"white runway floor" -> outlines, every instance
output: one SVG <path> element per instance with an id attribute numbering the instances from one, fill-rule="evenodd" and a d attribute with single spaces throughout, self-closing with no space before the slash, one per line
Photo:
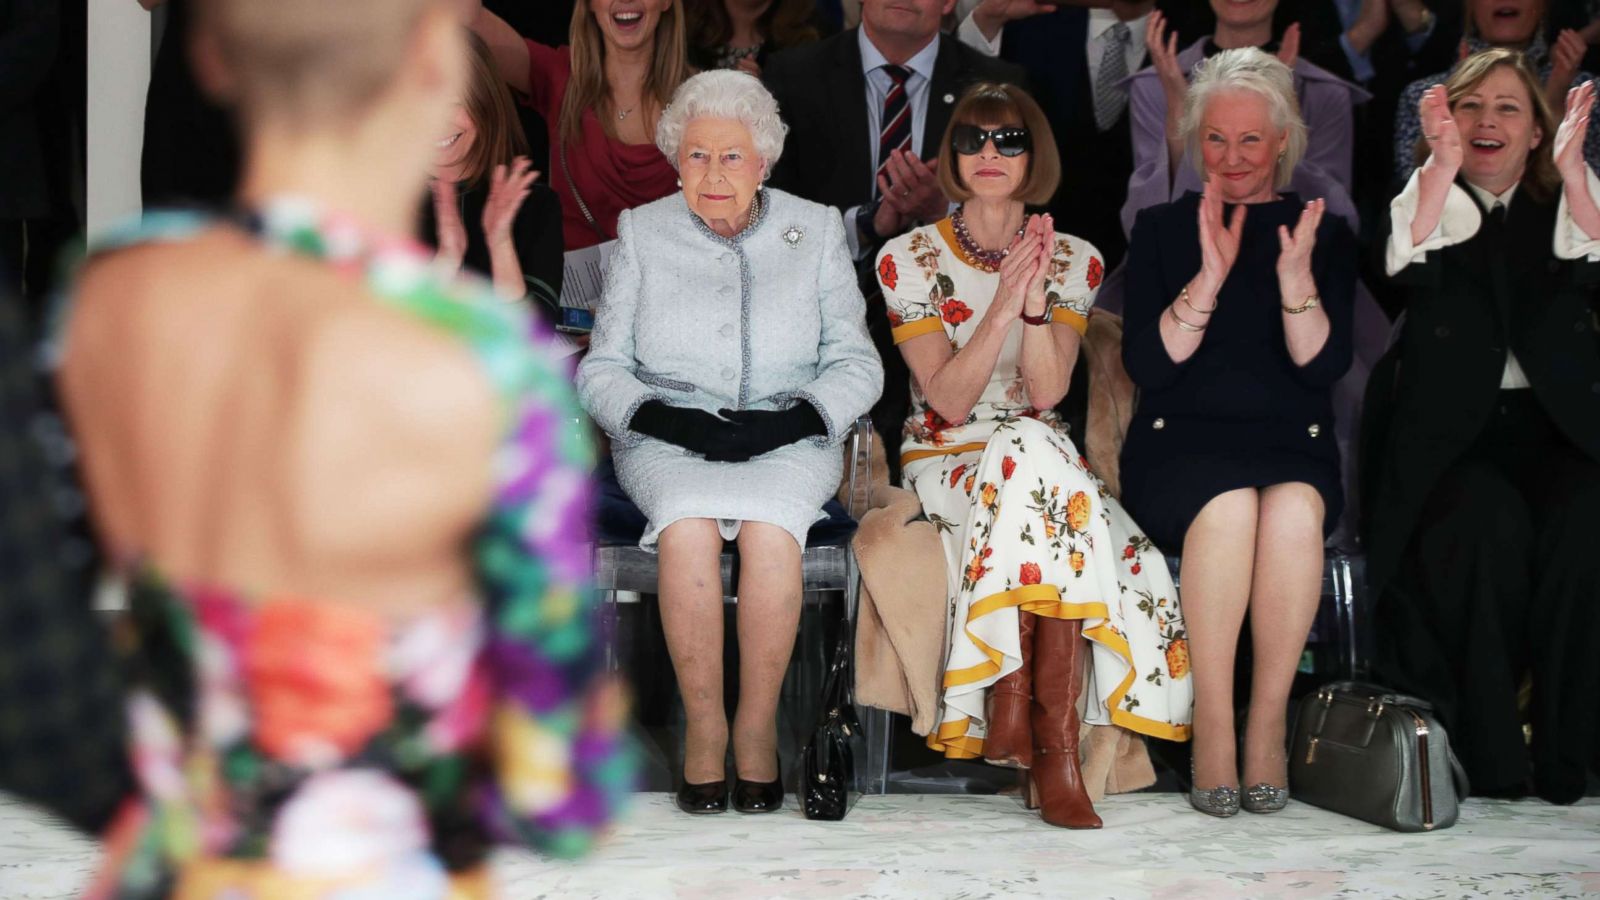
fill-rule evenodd
<path id="1" fill-rule="evenodd" d="M 1013 798 L 904 795 L 865 798 L 842 823 L 808 823 L 794 806 L 770 817 L 727 815 L 691 819 L 677 812 L 666 794 L 640 795 L 627 820 L 598 852 L 580 864 L 549 863 L 520 851 L 500 854 L 494 864 L 504 898 L 761 898 L 1294 897 L 1600 897 L 1600 798 L 1561 808 L 1538 802 L 1469 801 L 1456 828 L 1429 835 L 1400 835 L 1294 803 L 1281 814 L 1216 820 L 1191 812 L 1178 794 L 1147 794 L 1110 798 L 1099 807 L 1107 828 L 1097 832 L 1070 832 L 1045 826 Z M 19 803 L 0 796 L 0 899 L 73 897 L 97 861 L 94 845 Z"/>

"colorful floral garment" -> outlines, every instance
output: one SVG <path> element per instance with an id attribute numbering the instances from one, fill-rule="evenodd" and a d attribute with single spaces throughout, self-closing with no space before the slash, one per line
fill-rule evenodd
<path id="1" fill-rule="evenodd" d="M 949 636 L 941 710 L 928 744 L 952 757 L 969 758 L 982 755 L 986 688 L 1021 666 L 1018 611 L 1081 621 L 1094 652 L 1084 720 L 1168 739 L 1187 739 L 1192 703 L 1186 635 L 1176 592 L 1161 555 L 1086 465 L 1054 410 L 1035 411 L 1028 401 L 1020 367 L 1023 322 L 1017 322 L 1007 336 L 989 382 L 964 423 L 947 423 L 934 412 L 913 380 L 913 402 L 902 445 L 903 475 L 943 538 L 950 589 Z M 957 354 L 969 342 L 993 299 L 1000 275 L 983 271 L 965 257 L 947 220 L 890 241 L 879 255 L 878 269 L 896 344 L 935 332 L 943 335 Z M 1083 332 L 1105 270 L 1095 248 L 1076 238 L 1058 233 L 1047 289 L 1051 319 Z"/>
<path id="2" fill-rule="evenodd" d="M 398 624 L 369 610 L 290 597 L 248 598 L 209 586 L 167 583 L 148 570 L 131 573 L 130 611 L 121 634 L 136 682 L 129 701 L 135 770 L 143 790 L 108 836 L 107 871 L 98 889 L 107 896 L 422 898 L 487 896 L 485 856 L 495 841 L 528 844 L 561 857 L 583 853 L 632 789 L 637 755 L 624 734 L 626 707 L 606 674 L 590 582 L 591 442 L 564 372 L 547 349 L 548 335 L 520 309 L 495 298 L 486 282 L 440 280 L 423 250 L 408 241 L 373 241 L 348 222 L 320 215 L 308 204 L 282 201 L 269 205 L 253 226 L 264 243 L 314 257 L 364 281 L 380 299 L 470 344 L 501 397 L 507 427 L 495 468 L 495 498 L 473 546 L 481 604 L 465 602 Z M 201 217 L 155 214 L 107 243 L 110 249 L 150 240 L 182 240 L 215 225 Z"/>

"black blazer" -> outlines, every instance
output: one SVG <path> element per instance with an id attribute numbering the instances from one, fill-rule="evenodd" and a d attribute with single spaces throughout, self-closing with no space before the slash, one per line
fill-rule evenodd
<path id="1" fill-rule="evenodd" d="M 1087 239 L 1100 251 L 1108 272 L 1116 267 L 1126 253 L 1127 241 L 1120 218 L 1134 164 L 1129 116 L 1126 107 L 1120 120 L 1104 133 L 1099 130 L 1094 115 L 1094 86 L 1089 72 L 1086 48 L 1089 20 L 1088 9 L 1064 8 L 1007 24 L 1003 33 L 1001 56 L 1023 67 L 1049 120 L 1062 162 L 1062 181 L 1050 208 L 1058 230 Z M 1142 61 L 1130 70 L 1130 74 L 1149 64 L 1148 52 Z"/>
<path id="2" fill-rule="evenodd" d="M 813 201 L 845 209 L 869 201 L 872 191 L 871 141 L 866 103 L 866 86 L 856 28 L 810 45 L 775 53 L 762 72 L 765 83 L 779 102 L 780 113 L 790 129 L 782 155 L 771 176 L 771 185 Z M 915 148 L 921 158 L 933 157 L 949 121 L 950 114 L 964 89 L 978 81 L 998 81 L 1026 86 L 1026 78 L 1017 66 L 989 58 L 948 36 L 941 36 L 929 92 L 923 144 Z"/>
<path id="3" fill-rule="evenodd" d="M 1486 428 L 1495 407 L 1508 348 L 1514 351 L 1542 408 L 1563 434 L 1590 457 L 1600 463 L 1600 314 L 1596 307 L 1596 286 L 1600 284 L 1600 264 L 1557 259 L 1551 250 L 1558 200 L 1539 201 L 1521 189 L 1511 203 L 1503 227 L 1486 223 L 1471 240 L 1428 254 L 1426 261 L 1409 266 L 1394 277 L 1406 291 L 1405 321 L 1401 335 L 1369 381 L 1363 433 L 1369 587 L 1377 597 L 1401 560 L 1422 508 L 1438 479 Z"/>
<path id="4" fill-rule="evenodd" d="M 50 73 L 57 46 L 57 5 L 55 0 L 0 0 L 0 219 L 17 219 L 48 214 L 51 205 L 34 97 Z"/>

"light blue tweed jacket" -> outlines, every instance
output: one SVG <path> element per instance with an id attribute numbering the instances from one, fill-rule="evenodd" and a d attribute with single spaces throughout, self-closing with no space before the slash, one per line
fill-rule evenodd
<path id="1" fill-rule="evenodd" d="M 622 213 L 588 354 L 577 371 L 581 403 L 613 440 L 619 481 L 652 522 L 644 543 L 649 546 L 660 529 L 684 516 L 769 521 L 789 529 L 801 541 L 823 502 L 837 490 L 841 469 L 837 443 L 880 396 L 882 365 L 867 332 L 863 303 L 837 211 L 774 189 L 763 189 L 750 225 L 732 240 L 715 234 L 677 194 Z M 742 463 L 713 463 L 632 431 L 628 426 L 639 406 L 650 399 L 698 409 L 774 409 L 808 401 L 822 414 L 828 434 Z"/>

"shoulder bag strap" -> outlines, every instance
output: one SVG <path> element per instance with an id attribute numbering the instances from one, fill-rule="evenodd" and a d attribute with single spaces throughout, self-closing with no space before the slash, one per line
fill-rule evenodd
<path id="1" fill-rule="evenodd" d="M 557 138 L 558 154 L 563 176 L 568 184 L 570 192 L 587 222 L 599 237 L 602 243 L 612 239 L 600 227 L 578 190 L 576 184 L 571 175 L 568 163 L 565 142 Z"/>

